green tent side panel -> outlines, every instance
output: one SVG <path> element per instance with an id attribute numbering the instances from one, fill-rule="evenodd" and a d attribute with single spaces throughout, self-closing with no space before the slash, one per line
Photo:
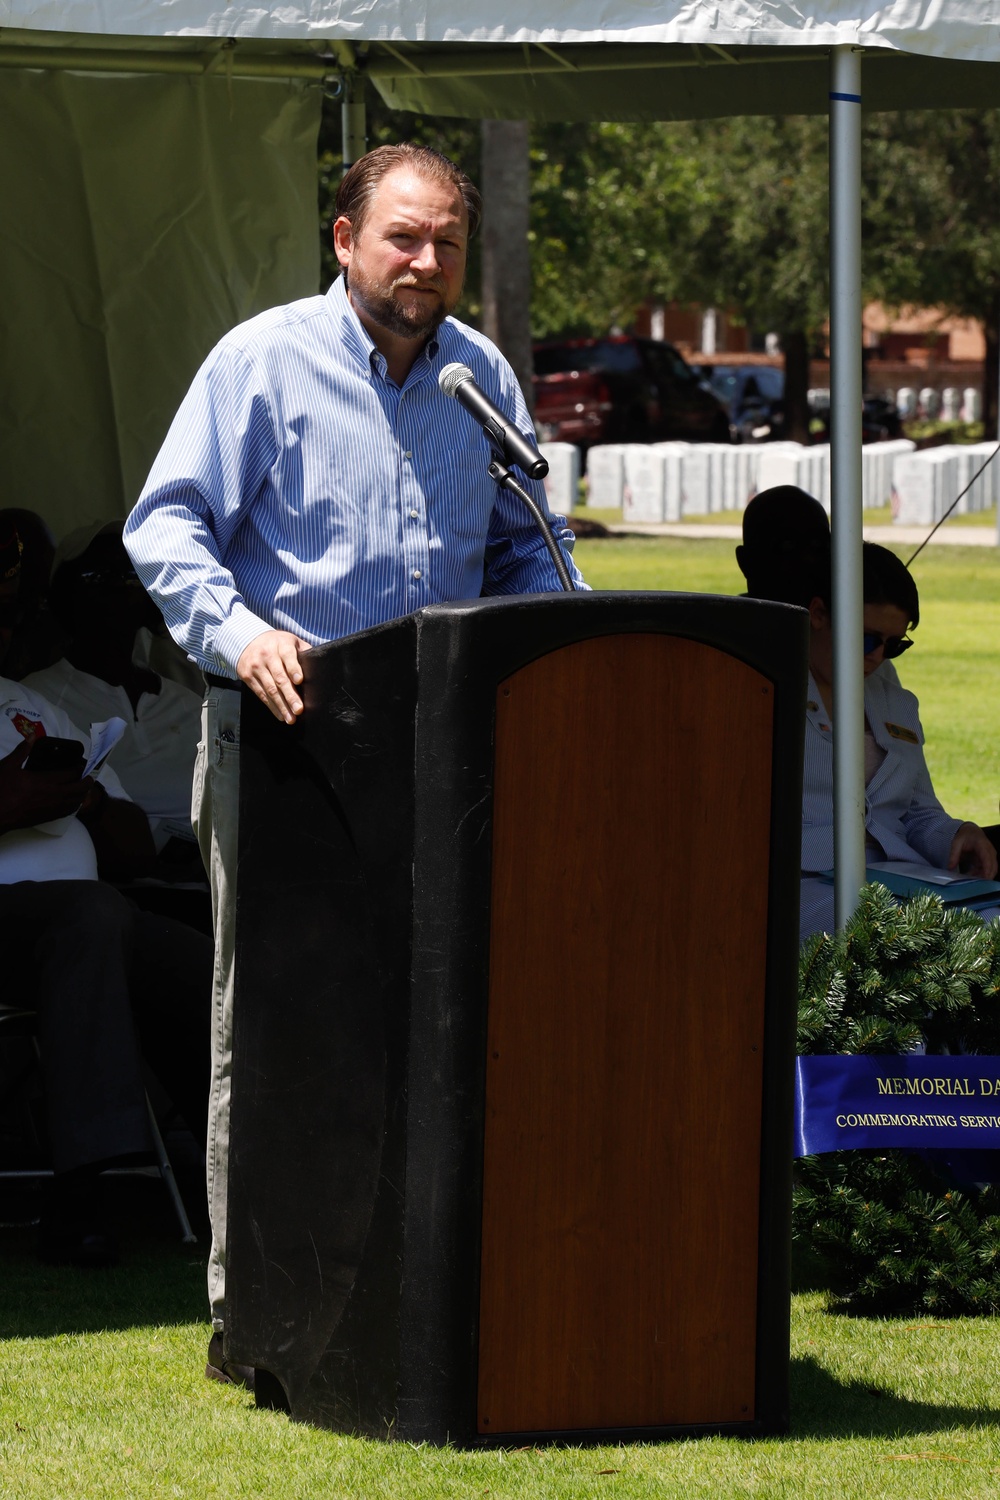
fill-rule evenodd
<path id="1" fill-rule="evenodd" d="M 0 503 L 39 510 L 58 537 L 85 521 L 121 515 L 133 505 L 179 401 L 205 355 L 226 329 L 268 307 L 316 293 L 319 279 L 316 155 L 321 96 L 316 85 L 287 81 L 93 75 L 19 70 L 0 73 Z"/>

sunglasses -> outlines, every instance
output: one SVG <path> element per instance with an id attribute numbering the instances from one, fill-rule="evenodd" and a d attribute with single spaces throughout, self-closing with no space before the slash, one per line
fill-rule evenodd
<path id="1" fill-rule="evenodd" d="M 876 650 L 880 645 L 883 649 L 884 659 L 891 660 L 897 658 L 905 652 L 914 644 L 913 640 L 906 636 L 885 636 L 877 632 L 865 632 L 863 636 L 863 654 L 867 656 Z"/>

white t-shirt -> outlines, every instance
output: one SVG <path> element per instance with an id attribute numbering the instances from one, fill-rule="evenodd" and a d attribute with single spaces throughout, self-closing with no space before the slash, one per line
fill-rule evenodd
<path id="1" fill-rule="evenodd" d="M 12 830 L 0 836 L 0 884 L 13 884 L 21 881 L 94 880 L 98 878 L 96 855 L 89 833 L 76 816 L 72 815 L 29 828 Z M 14 681 L 0 677 L 0 757 L 7 757 L 20 743 L 38 734 L 78 740 L 83 744 L 85 757 L 89 752 L 89 735 L 77 727 L 68 716 L 50 703 L 40 694 Z M 115 773 L 106 765 L 94 776 L 112 797 L 130 801 Z"/>
<path id="2" fill-rule="evenodd" d="M 192 839 L 191 814 L 192 783 L 196 750 L 200 735 L 201 699 L 181 684 L 162 677 L 159 693 L 143 693 L 134 712 L 126 690 L 80 670 L 64 659 L 43 670 L 29 675 L 24 682 L 79 724 L 97 723 L 119 716 L 126 724 L 125 732 L 108 759 L 129 796 L 146 812 L 158 849 L 173 835 Z"/>

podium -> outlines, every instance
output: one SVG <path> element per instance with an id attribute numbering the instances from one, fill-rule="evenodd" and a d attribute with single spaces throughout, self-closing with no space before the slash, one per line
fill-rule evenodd
<path id="1" fill-rule="evenodd" d="M 464 1445 L 643 1440 L 701 1433 L 772 1435 L 787 1425 L 790 1177 L 806 632 L 804 612 L 754 600 L 678 594 L 575 593 L 438 605 L 307 654 L 303 718 L 289 729 L 245 693 L 242 733 L 226 1336 L 228 1357 L 257 1367 L 257 1400 L 305 1421 L 357 1434 Z"/>

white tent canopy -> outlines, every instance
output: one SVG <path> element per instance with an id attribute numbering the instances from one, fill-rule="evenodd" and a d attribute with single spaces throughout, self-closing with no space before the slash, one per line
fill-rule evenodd
<path id="1" fill-rule="evenodd" d="M 0 29 L 73 33 L 83 36 L 210 37 L 327 41 L 336 38 L 364 41 L 467 42 L 544 44 L 589 42 L 696 43 L 707 47 L 805 43 L 812 46 L 862 45 L 971 61 L 996 61 L 1000 56 L 1000 9 L 995 0 L 949 0 L 947 5 L 908 0 L 879 5 L 833 0 L 813 4 L 807 12 L 789 0 L 729 0 L 721 5 L 697 0 L 623 0 L 611 7 L 606 0 L 565 0 L 556 8 L 559 23 L 543 22 L 536 0 L 506 0 L 501 21 L 494 5 L 478 7 L 464 0 L 419 5 L 409 0 L 314 0 L 306 5 L 277 0 L 273 3 L 205 3 L 199 0 L 99 0 L 1 0 Z"/>
<path id="2" fill-rule="evenodd" d="M 576 0 L 559 6 L 561 25 L 538 25 L 538 6 L 519 0 L 504 8 L 504 21 L 457 0 L 431 7 L 350 0 L 318 0 L 314 5 L 203 5 L 194 0 L 145 0 L 108 7 L 87 1 L 21 6 L 0 0 L 0 66 L 78 67 L 322 79 L 331 74 L 363 74 L 394 107 L 444 114 L 563 120 L 637 118 L 680 119 L 728 113 L 812 113 L 825 110 L 826 52 L 833 46 L 861 46 L 866 52 L 865 106 L 883 109 L 992 105 L 999 95 L 990 65 L 1000 58 L 999 0 L 966 0 L 944 6 L 904 1 L 879 7 L 829 2 L 807 15 L 791 3 L 643 4 L 641 0 L 609 7 L 604 0 Z"/>

